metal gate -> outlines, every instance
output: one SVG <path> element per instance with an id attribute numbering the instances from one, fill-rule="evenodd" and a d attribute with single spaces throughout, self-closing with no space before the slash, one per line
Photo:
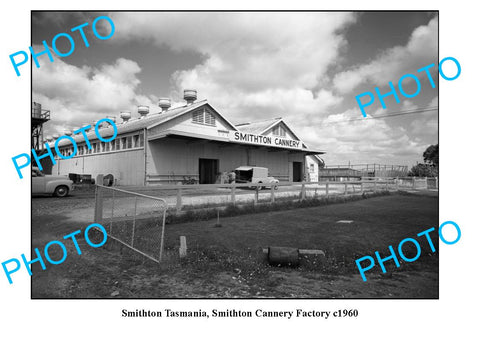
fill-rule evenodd
<path id="1" fill-rule="evenodd" d="M 107 231 L 108 237 L 113 239 L 134 251 L 158 263 L 162 261 L 163 250 L 164 246 L 165 222 L 166 212 L 168 207 L 167 203 L 164 199 L 145 195 L 116 188 L 108 187 L 96 184 L 94 222 L 103 225 Z"/>

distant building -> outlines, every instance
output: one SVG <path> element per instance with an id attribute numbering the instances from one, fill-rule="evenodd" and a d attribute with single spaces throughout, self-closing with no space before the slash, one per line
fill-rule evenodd
<path id="1" fill-rule="evenodd" d="M 316 182 L 319 181 L 319 174 L 320 172 L 325 166 L 324 160 L 317 154 L 313 155 L 307 155 L 306 158 L 306 181 L 312 182 Z"/>
<path id="2" fill-rule="evenodd" d="M 218 183 L 222 174 L 243 165 L 267 167 L 271 175 L 282 181 L 302 181 L 310 172 L 307 159 L 325 152 L 308 148 L 281 118 L 234 125 L 205 100 L 196 102 L 196 90 L 185 90 L 183 95 L 188 104 L 175 108 L 170 108 L 170 100 L 165 98 L 159 100 L 160 112 L 150 114 L 148 107 L 139 107 L 140 118 L 131 119 L 129 113 L 122 113 L 122 122 L 116 123 L 118 136 L 112 142 L 102 142 L 97 139 L 93 126 L 87 134 L 92 147 L 88 149 L 82 134 L 73 135 L 78 147 L 77 154 L 69 159 L 61 159 L 58 155 L 52 173 L 57 174 L 90 174 L 94 178 L 99 174 L 112 174 L 116 185 L 148 185 L 179 182 L 188 179 L 194 179 L 201 184 Z M 58 143 L 62 155 L 68 156 L 74 152 L 71 142 L 64 139 Z M 113 135 L 114 129 L 108 124 L 99 130 L 104 139 Z"/>

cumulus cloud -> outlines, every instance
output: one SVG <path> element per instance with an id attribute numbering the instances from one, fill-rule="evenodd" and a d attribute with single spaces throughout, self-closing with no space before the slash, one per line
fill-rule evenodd
<path id="1" fill-rule="evenodd" d="M 235 123 L 282 116 L 309 146 L 326 150 L 328 163 L 361 162 L 400 162 L 421 154 L 426 147 L 428 138 L 435 139 L 435 126 L 438 122 L 435 114 L 419 114 L 412 123 L 395 125 L 388 120 L 374 119 L 339 123 L 347 119 L 362 117 L 358 107 L 350 108 L 344 99 L 362 84 L 375 84 L 379 86 L 399 79 L 404 73 L 412 73 L 420 67 L 436 62 L 431 59 L 437 49 L 438 18 L 434 18 L 429 23 L 414 30 L 405 46 L 398 46 L 385 50 L 365 64 L 352 67 L 335 75 L 330 71 L 339 69 L 348 46 L 343 32 L 357 20 L 355 14 L 342 12 L 338 13 L 201 13 L 127 13 L 115 12 L 107 15 L 115 21 L 116 33 L 105 44 L 127 44 L 133 41 L 178 51 L 192 51 L 203 56 L 194 67 L 178 70 L 171 75 L 172 91 L 169 95 L 174 99 L 180 99 L 184 88 L 198 89 L 199 99 L 207 98 L 222 113 Z M 55 132 L 62 132 L 63 128 L 77 125 L 125 110 L 136 111 L 136 105 L 155 105 L 155 97 L 139 92 L 141 66 L 136 61 L 120 58 L 114 62 L 96 67 L 76 67 L 57 59 L 52 63 L 44 63 L 40 69 L 33 68 L 33 99 L 42 103 L 46 108 L 55 107 L 55 119 L 60 122 Z M 412 100 L 402 100 L 402 110 L 424 106 Z M 384 114 L 381 108 L 371 115 Z M 159 68 L 163 61 L 159 58 Z"/>
<path id="2" fill-rule="evenodd" d="M 436 55 L 433 51 L 438 51 L 438 17 L 434 17 L 427 25 L 420 26 L 413 31 L 408 42 L 405 46 L 397 46 L 384 51 L 370 62 L 362 65 L 357 66 L 335 75 L 333 82 L 335 89 L 343 93 L 349 93 L 363 83 L 373 83 L 380 87 L 387 84 L 390 80 L 395 84 L 401 76 L 407 73 L 413 73 L 420 77 L 426 78 L 425 71 L 418 75 L 416 70 L 420 68 L 438 62 L 431 58 Z M 434 71 L 430 71 L 434 75 Z"/>
<path id="3" fill-rule="evenodd" d="M 321 140 L 321 148 L 327 151 L 326 155 L 322 156 L 329 165 L 344 164 L 350 160 L 352 164 L 370 162 L 395 164 L 399 161 L 409 165 L 413 155 L 421 155 L 426 145 L 420 140 L 413 140 L 407 130 L 399 126 L 393 126 L 385 120 L 377 119 L 355 120 L 351 122 L 351 117 L 358 117 L 360 111 L 357 107 L 338 114 L 332 114 L 317 125 L 302 126 L 297 130 L 308 145 L 318 145 Z M 379 113 L 375 111 L 374 116 Z"/>
<path id="4" fill-rule="evenodd" d="M 205 56 L 205 60 L 191 69 L 177 71 L 172 76 L 172 81 L 177 91 L 187 88 L 194 88 L 198 90 L 201 97 L 210 99 L 216 106 L 221 107 L 231 118 L 258 119 L 258 112 L 248 111 L 253 107 L 263 108 L 263 115 L 284 115 L 289 112 L 320 112 L 340 102 L 341 98 L 326 89 L 318 89 L 319 82 L 324 81 L 328 67 L 335 63 L 341 49 L 347 43 L 340 31 L 355 21 L 355 14 L 349 13 L 248 13 L 142 13 L 134 16 L 124 13 L 111 13 L 117 28 L 115 41 L 143 40 L 158 46 L 168 46 L 174 50 L 193 50 Z M 184 29 L 177 22 L 188 22 Z"/>
<path id="5" fill-rule="evenodd" d="M 154 99 L 138 93 L 136 90 L 140 82 L 137 74 L 142 70 L 137 63 L 131 60 L 119 58 L 112 64 L 105 64 L 95 68 L 85 66 L 79 67 L 68 64 L 58 58 L 52 63 L 43 63 L 40 68 L 33 68 L 32 80 L 33 94 L 33 100 L 42 104 L 44 108 L 52 110 L 52 116 L 54 120 L 45 126 L 48 133 L 61 133 L 65 130 L 77 126 L 81 126 L 109 115 L 118 116 L 119 111 L 124 110 L 135 112 L 137 105 L 147 105 L 154 106 Z"/>
<path id="6" fill-rule="evenodd" d="M 410 123 L 410 127 L 413 134 L 421 134 L 430 144 L 434 144 L 438 143 L 438 130 L 439 124 L 438 119 L 438 97 L 434 97 L 431 101 L 427 107 L 432 108 L 437 108 L 437 109 L 423 112 L 423 113 L 417 115 L 414 120 Z"/>

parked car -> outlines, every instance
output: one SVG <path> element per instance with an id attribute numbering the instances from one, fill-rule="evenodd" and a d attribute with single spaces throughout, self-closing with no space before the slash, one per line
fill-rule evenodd
<path id="1" fill-rule="evenodd" d="M 41 172 L 37 167 L 32 167 L 32 194 L 52 194 L 58 197 L 64 197 L 68 195 L 72 191 L 73 187 L 73 181 L 66 176 L 62 176 L 46 175 Z"/>
<path id="2" fill-rule="evenodd" d="M 268 168 L 261 167 L 247 166 L 241 166 L 235 169 L 235 182 L 240 183 L 265 183 L 266 185 L 259 188 L 261 189 L 272 186 L 272 184 L 275 184 L 279 183 L 279 180 L 273 177 L 268 175 Z M 277 189 L 276 184 L 273 188 Z"/>

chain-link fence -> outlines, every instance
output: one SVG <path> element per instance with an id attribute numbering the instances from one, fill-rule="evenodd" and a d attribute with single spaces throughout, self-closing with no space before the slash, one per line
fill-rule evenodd
<path id="1" fill-rule="evenodd" d="M 95 214 L 94 218 L 95 222 L 103 225 L 107 231 L 109 238 L 113 239 L 136 252 L 156 262 L 161 262 L 162 258 L 164 242 L 165 220 L 167 208 L 167 203 L 164 199 L 141 194 L 115 188 L 97 185 L 95 196 Z"/>

